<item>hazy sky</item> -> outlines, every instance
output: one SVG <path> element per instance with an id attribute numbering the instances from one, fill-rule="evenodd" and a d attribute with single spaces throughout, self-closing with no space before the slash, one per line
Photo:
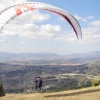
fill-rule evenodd
<path id="1" fill-rule="evenodd" d="M 82 40 L 77 40 L 77 38 L 75 34 L 69 24 L 59 16 L 49 12 L 40 10 L 35 10 L 27 12 L 17 17 L 9 22 L 4 28 L 0 34 L 0 51 L 5 51 L 10 52 L 21 53 L 25 52 L 36 53 L 46 52 L 45 53 L 49 52 L 51 53 L 66 54 L 81 53 L 95 51 L 100 51 L 100 10 L 100 0 L 0 0 L 0 10 L 2 10 L 8 6 L 20 2 L 41 2 L 49 4 L 60 8 L 65 10 L 70 13 L 76 17 L 82 29 L 82 33 L 83 35 Z"/>

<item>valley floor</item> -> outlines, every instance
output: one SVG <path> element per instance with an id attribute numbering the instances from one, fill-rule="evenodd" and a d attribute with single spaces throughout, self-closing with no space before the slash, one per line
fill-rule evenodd
<path id="1" fill-rule="evenodd" d="M 6 94 L 6 96 L 2 97 L 0 97 L 0 100 L 100 100 L 100 86 L 96 86 L 98 87 L 83 88 L 85 89 L 72 90 L 59 92 L 45 93 L 39 93 L 25 94 Z"/>

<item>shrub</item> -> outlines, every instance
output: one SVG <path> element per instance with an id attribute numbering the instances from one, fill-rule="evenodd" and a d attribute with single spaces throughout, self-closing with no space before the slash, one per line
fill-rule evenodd
<path id="1" fill-rule="evenodd" d="M 100 80 L 92 79 L 92 86 L 98 86 L 100 84 Z"/>

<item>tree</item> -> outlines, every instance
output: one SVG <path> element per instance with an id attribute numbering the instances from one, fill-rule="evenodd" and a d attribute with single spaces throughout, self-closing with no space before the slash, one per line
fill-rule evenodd
<path id="1" fill-rule="evenodd" d="M 3 96 L 5 96 L 5 94 L 2 83 L 0 81 L 0 97 Z"/>

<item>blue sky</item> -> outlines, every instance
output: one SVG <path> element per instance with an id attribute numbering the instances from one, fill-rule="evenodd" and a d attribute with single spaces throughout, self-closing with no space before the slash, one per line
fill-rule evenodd
<path id="1" fill-rule="evenodd" d="M 59 16 L 49 12 L 38 10 L 31 11 L 19 16 L 12 20 L 6 25 L 2 31 L 3 31 L 0 35 L 0 51 L 4 51 L 18 53 L 28 52 L 29 53 L 49 53 L 47 52 L 53 53 L 62 54 L 64 55 L 76 53 L 82 53 L 94 51 L 100 51 L 100 46 L 99 48 L 100 40 L 100 19 L 99 8 L 100 0 L 8 0 L 10 1 L 4 0 L 0 0 L 0 11 L 8 6 L 15 4 L 19 2 L 40 2 L 49 4 L 60 8 L 65 10 L 75 16 L 79 23 L 81 27 L 82 31 L 82 36 L 83 34 L 82 40 L 77 40 L 77 38 L 75 34 L 69 24 Z"/>

